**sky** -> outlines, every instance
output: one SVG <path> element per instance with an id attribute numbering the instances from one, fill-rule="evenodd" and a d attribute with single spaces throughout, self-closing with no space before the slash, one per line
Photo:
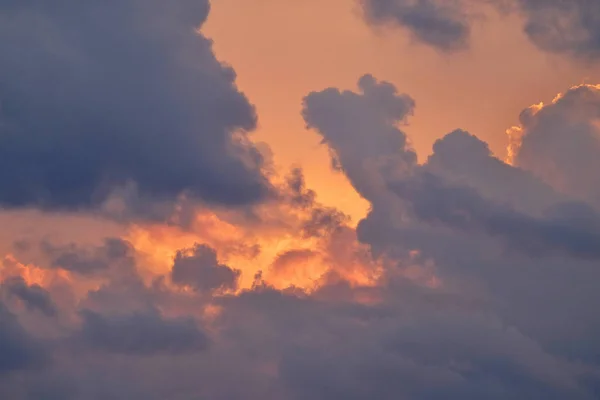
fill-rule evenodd
<path id="1" fill-rule="evenodd" d="M 268 0 L 130 0 L 99 2 L 0 0 L 0 163 L 0 398 L 20 400 L 171 399 L 176 400 L 593 399 L 600 398 L 600 290 L 600 2 L 589 0 L 308 0 L 300 2 Z"/>

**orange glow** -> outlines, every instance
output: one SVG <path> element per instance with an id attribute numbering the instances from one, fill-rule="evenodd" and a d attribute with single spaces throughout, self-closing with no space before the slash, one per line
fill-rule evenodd
<path id="1" fill-rule="evenodd" d="M 169 273 L 175 255 L 178 250 L 191 247 L 196 243 L 205 243 L 216 249 L 220 261 L 242 272 L 239 289 L 248 289 L 253 286 L 255 273 L 261 271 L 266 282 L 280 289 L 293 286 L 307 290 L 318 288 L 323 276 L 333 269 L 351 284 L 366 285 L 375 282 L 372 275 L 373 265 L 363 265 L 358 261 L 333 259 L 321 243 L 316 238 L 306 238 L 288 233 L 277 237 L 257 234 L 250 244 L 238 243 L 238 249 L 233 249 L 231 241 L 224 241 L 222 237 L 181 231 L 177 228 L 157 225 L 153 226 L 137 226 L 131 229 L 126 239 L 130 241 L 140 254 L 140 273 L 148 279 Z M 310 249 L 311 256 L 283 263 L 277 257 L 289 251 L 294 251 Z M 230 233 L 232 239 L 249 240 L 240 228 Z M 228 223 L 214 219 L 215 227 L 222 223 L 226 227 Z M 247 249 L 260 248 L 260 252 L 253 253 Z M 353 251 L 350 247 L 345 251 Z M 346 261 L 345 265 L 339 264 Z"/>
<path id="2" fill-rule="evenodd" d="M 517 156 L 521 147 L 524 132 L 522 126 L 514 126 L 506 130 L 506 135 L 508 136 L 507 155 L 505 159 L 505 162 L 510 165 L 515 166 Z M 540 103 L 532 105 L 528 107 L 526 112 L 531 116 L 535 115 L 539 111 L 544 108 L 544 103 L 540 101 Z M 552 101 L 555 102 L 560 98 L 561 94 L 560 94 Z"/>

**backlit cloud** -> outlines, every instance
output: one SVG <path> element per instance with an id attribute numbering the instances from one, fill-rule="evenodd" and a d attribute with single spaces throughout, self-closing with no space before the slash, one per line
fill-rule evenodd
<path id="1" fill-rule="evenodd" d="M 343 175 L 369 206 L 367 215 L 354 222 L 335 201 L 324 204 L 299 165 L 280 167 L 263 156 L 247 134 L 257 126 L 254 108 L 237 87 L 234 71 L 216 60 L 210 40 L 198 29 L 209 15 L 207 0 L 133 0 L 79 3 L 0 0 L 0 70 L 0 309 L 0 399 L 122 400 L 205 399 L 250 400 L 595 399 L 600 389 L 600 320 L 595 305 L 600 303 L 600 275 L 599 86 L 588 84 L 572 87 L 549 103 L 526 108 L 509 132 L 509 161 L 496 156 L 486 141 L 459 126 L 438 132 L 430 153 L 419 159 L 411 136 L 424 134 L 411 120 L 431 103 L 403 92 L 401 85 L 366 74 L 359 78 L 355 88 L 318 87 L 305 91 L 299 118 L 330 155 L 322 167 Z M 361 4 L 369 22 L 397 25 L 422 42 L 447 52 L 468 47 L 471 27 L 470 1 L 402 0 L 365 0 Z M 524 17 L 528 33 L 538 47 L 556 53 L 593 58 L 593 3 L 513 0 L 509 3 Z M 559 26 L 565 35 L 552 38 Z"/>
<path id="2" fill-rule="evenodd" d="M 173 204 L 183 197 L 232 206 L 258 202 L 269 195 L 269 184 L 261 169 L 264 161 L 256 147 L 247 140 L 247 133 L 255 128 L 256 118 L 253 107 L 235 85 L 235 71 L 216 60 L 210 41 L 197 31 L 206 18 L 209 10 L 208 1 L 177 0 L 173 2 L 129 0 L 98 5 L 60 1 L 51 5 L 35 1 L 1 1 L 0 8 L 2 53 L 0 87 L 0 205 L 7 207 L 36 207 L 55 210 L 101 209 L 117 216 L 136 215 L 163 221 L 173 213 Z"/>

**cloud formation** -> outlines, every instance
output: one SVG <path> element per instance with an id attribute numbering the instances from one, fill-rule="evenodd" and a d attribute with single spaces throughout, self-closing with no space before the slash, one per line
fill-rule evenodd
<path id="1" fill-rule="evenodd" d="M 471 28 L 469 18 L 464 9 L 464 3 L 460 0 L 364 0 L 360 0 L 367 21 L 373 24 L 382 24 L 391 23 L 399 26 L 408 31 L 418 41 L 442 51 L 449 52 L 466 48 L 469 44 Z"/>
<path id="2" fill-rule="evenodd" d="M 40 366 L 43 359 L 43 349 L 22 326 L 15 315 L 2 303 L 0 303 L 0 351 L 2 355 L 0 359 L 0 380 L 2 375 L 16 370 L 35 369 Z"/>
<path id="3" fill-rule="evenodd" d="M 241 272 L 219 263 L 217 257 L 215 250 L 206 245 L 197 244 L 191 249 L 183 250 L 179 251 L 175 257 L 173 267 L 171 271 L 171 278 L 174 283 L 179 285 L 188 286 L 200 291 L 227 290 L 235 290 L 237 287 L 238 279 Z"/>
<path id="4" fill-rule="evenodd" d="M 50 317 L 56 315 L 57 309 L 47 290 L 37 284 L 28 285 L 26 281 L 21 276 L 14 276 L 4 280 L 0 286 L 0 290 L 5 292 L 8 296 L 16 298 L 23 302 L 28 309 L 33 310 L 37 310 Z"/>
<path id="5" fill-rule="evenodd" d="M 130 215 L 165 220 L 181 196 L 228 206 L 245 205 L 261 201 L 270 193 L 270 186 L 262 171 L 264 161 L 259 151 L 247 140 L 247 133 L 255 128 L 256 118 L 253 107 L 235 85 L 235 72 L 215 59 L 211 42 L 196 30 L 206 19 L 209 9 L 208 1 L 179 0 L 172 2 L 130 0 L 99 5 L 61 1 L 51 5 L 36 1 L 18 1 L 0 1 L 0 50 L 5 55 L 0 62 L 0 182 L 0 205 L 8 208 L 35 207 L 50 210 L 102 209 L 115 215 Z"/>
<path id="6" fill-rule="evenodd" d="M 190 318 L 165 319 L 156 312 L 136 313 L 129 315 L 106 316 L 87 310 L 82 311 L 83 322 L 81 336 L 90 346 L 104 351 L 127 354 L 148 355 L 163 352 L 177 353 L 202 350 L 208 346 L 206 335 L 198 329 L 194 320 Z"/>
<path id="7" fill-rule="evenodd" d="M 515 166 L 494 157 L 487 144 L 465 130 L 454 130 L 436 142 L 430 157 L 420 165 L 402 126 L 415 110 L 415 101 L 392 85 L 368 75 L 360 79 L 356 92 L 330 88 L 307 95 L 302 114 L 330 150 L 333 164 L 371 204 L 370 212 L 354 230 L 343 213 L 320 204 L 298 168 L 288 175 L 279 190 L 281 201 L 254 210 L 259 218 L 249 221 L 235 213 L 198 214 L 198 231 L 180 231 L 171 251 L 162 253 L 176 227 L 162 227 L 156 240 L 149 236 L 130 235 L 129 240 L 113 238 L 87 243 L 42 238 L 16 241 L 1 273 L 6 323 L 0 327 L 0 345 L 12 349 L 0 381 L 0 396 L 18 400 L 40 397 L 39 393 L 57 398 L 163 399 L 167 397 L 289 400 L 313 399 L 533 398 L 590 400 L 597 397 L 600 377 L 598 362 L 600 322 L 592 305 L 600 301 L 597 288 L 600 227 L 597 205 L 572 187 L 538 174 L 534 167 L 519 166 L 528 148 L 536 155 L 553 126 L 574 138 L 594 124 L 594 90 L 571 89 L 551 105 L 524 112 L 520 129 L 522 147 L 515 147 Z M 150 256 L 161 254 L 162 264 Z"/>
<path id="8" fill-rule="evenodd" d="M 582 0 L 563 1 L 559 0 L 515 0 L 516 6 L 526 19 L 524 27 L 524 31 L 531 41 L 542 50 L 570 56 L 589 61 L 597 61 L 600 57 L 600 4 L 594 1 Z"/>
<path id="9" fill-rule="evenodd" d="M 359 0 L 367 23 L 374 25 L 395 25 L 410 33 L 414 40 L 443 52 L 451 52 L 468 48 L 471 42 L 473 21 L 476 14 L 484 15 L 490 13 L 494 8 L 503 13 L 507 12 L 520 15 L 524 20 L 523 32 L 532 43 L 541 50 L 587 62 L 596 62 L 600 57 L 600 6 L 596 1 L 582 0 L 564 1 L 560 0 L 382 0 Z"/>
<path id="10" fill-rule="evenodd" d="M 539 104 L 523 110 L 520 116 L 520 125 L 508 131 L 513 138 L 512 152 L 514 164 L 529 171 L 561 191 L 575 196 L 597 207 L 600 206 L 600 179 L 595 172 L 600 166 L 600 87 L 595 85 L 582 85 L 571 88 L 557 97 L 548 105 Z"/>
<path id="11" fill-rule="evenodd" d="M 486 142 L 459 128 L 436 141 L 431 155 L 421 164 L 403 127 L 417 110 L 417 101 L 389 83 L 364 74 L 353 91 L 328 88 L 306 94 L 301 116 L 330 152 L 332 168 L 346 177 L 371 208 L 356 228 L 341 210 L 321 204 L 297 167 L 279 183 L 262 173 L 266 162 L 245 136 L 255 125 L 254 109 L 234 85 L 234 72 L 216 61 L 209 40 L 193 29 L 207 18 L 207 1 L 178 0 L 171 2 L 131 0 L 102 4 L 0 0 L 0 33 L 11 40 L 1 41 L 3 75 L 0 79 L 0 157 L 0 202 L 7 208 L 38 207 L 44 210 L 121 210 L 125 216 L 144 217 L 105 235 L 95 230 L 87 237 L 74 222 L 69 235 L 57 235 L 53 225 L 65 216 L 36 214 L 35 229 L 23 229 L 3 251 L 0 269 L 0 398 L 19 400 L 58 399 L 226 399 L 230 400 L 371 399 L 595 399 L 600 394 L 600 319 L 594 305 L 600 303 L 600 195 L 597 175 L 600 104 L 597 85 L 574 86 L 548 105 L 533 106 L 521 113 L 520 126 L 511 129 L 511 164 L 494 157 Z M 433 46 L 452 51 L 467 43 L 469 23 L 458 2 L 373 0 L 362 3 L 374 22 L 393 21 Z M 159 223 L 176 208 L 191 222 L 185 226 Z M 260 201 L 274 191 L 275 201 Z"/>

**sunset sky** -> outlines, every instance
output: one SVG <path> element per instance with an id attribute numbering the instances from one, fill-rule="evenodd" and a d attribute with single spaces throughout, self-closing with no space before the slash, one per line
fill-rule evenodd
<path id="1" fill-rule="evenodd" d="M 600 152 L 600 0 L 129 0 L 96 2 L 0 0 L 0 297 L 0 399 L 27 400 L 146 400 L 589 399 L 600 398 Z"/>

